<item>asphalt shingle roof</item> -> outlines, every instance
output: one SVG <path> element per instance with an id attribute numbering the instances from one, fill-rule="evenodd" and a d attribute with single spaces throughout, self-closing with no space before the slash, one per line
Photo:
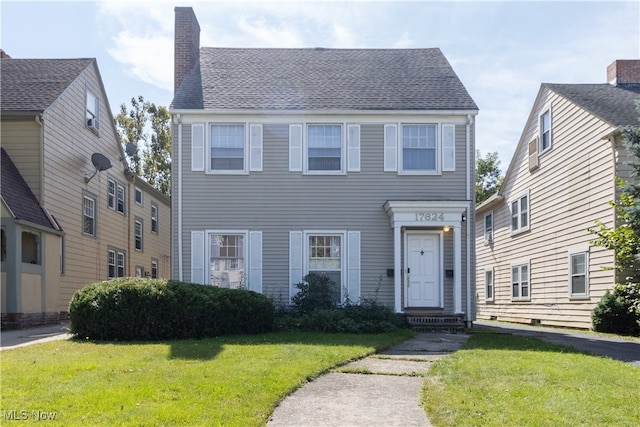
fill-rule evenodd
<path id="1" fill-rule="evenodd" d="M 38 201 L 19 171 L 5 150 L 1 147 L 1 182 L 0 184 L 2 197 L 9 208 L 13 213 L 16 219 L 28 221 L 35 224 L 49 228 L 56 229 L 40 206 Z"/>
<path id="2" fill-rule="evenodd" d="M 269 110 L 478 110 L 477 106 L 439 48 L 423 49 L 267 49 L 245 48 L 204 48 L 200 49 L 200 64 L 187 75 L 176 92 L 172 105 L 174 109 Z"/>
<path id="3" fill-rule="evenodd" d="M 609 84 L 548 84 L 542 84 L 562 96 L 566 98 L 608 123 L 615 126 L 640 125 L 639 114 L 635 108 L 635 101 L 640 99 L 640 85 L 627 85 L 613 86 Z"/>
<path id="4" fill-rule="evenodd" d="M 89 58 L 75 59 L 22 59 L 2 58 L 0 65 L 1 84 L 0 101 L 1 111 L 24 112 L 42 112 L 52 104 L 60 95 L 94 59 Z"/>

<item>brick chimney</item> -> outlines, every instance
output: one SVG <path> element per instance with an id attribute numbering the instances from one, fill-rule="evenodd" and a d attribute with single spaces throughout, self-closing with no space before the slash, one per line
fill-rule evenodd
<path id="1" fill-rule="evenodd" d="M 192 7 L 175 7 L 175 14 L 174 59 L 174 93 L 176 92 L 183 79 L 199 61 L 200 39 L 200 27 Z"/>
<path id="2" fill-rule="evenodd" d="M 616 60 L 607 67 L 607 82 L 612 85 L 616 86 L 621 85 L 636 84 L 640 84 L 640 60 Z"/>

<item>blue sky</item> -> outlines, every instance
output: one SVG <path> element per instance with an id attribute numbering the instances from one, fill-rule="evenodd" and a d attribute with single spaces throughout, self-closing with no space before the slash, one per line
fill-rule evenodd
<path id="1" fill-rule="evenodd" d="M 2 0 L 0 5 L 1 27 L 1 47 L 14 58 L 97 58 L 112 110 L 117 111 L 120 105 L 139 95 L 157 104 L 168 106 L 172 98 L 174 6 L 192 6 L 200 22 L 202 46 L 223 47 L 440 48 L 448 59 L 479 107 L 476 144 L 483 153 L 497 151 L 506 170 L 541 83 L 606 83 L 606 66 L 617 59 L 640 59 L 640 1 L 447 1 L 366 2 L 362 1 L 308 1 L 288 2 L 273 0 L 264 2 L 196 0 L 187 2 L 159 0 L 152 1 L 118 0 L 91 2 L 43 2 Z"/>

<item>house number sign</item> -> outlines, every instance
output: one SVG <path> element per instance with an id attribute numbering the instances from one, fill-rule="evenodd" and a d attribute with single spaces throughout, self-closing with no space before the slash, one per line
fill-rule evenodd
<path id="1" fill-rule="evenodd" d="M 444 221 L 444 215 L 443 213 L 433 212 L 419 212 L 421 213 L 416 213 L 416 221 Z"/>

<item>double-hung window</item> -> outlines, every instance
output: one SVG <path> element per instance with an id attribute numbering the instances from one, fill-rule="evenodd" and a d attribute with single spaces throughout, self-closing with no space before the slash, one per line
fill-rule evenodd
<path id="1" fill-rule="evenodd" d="M 408 125 L 406 124 L 402 126 L 402 170 L 408 172 L 438 172 L 437 130 L 436 124 L 414 124 Z"/>
<path id="2" fill-rule="evenodd" d="M 209 234 L 209 245 L 210 261 L 209 265 L 210 279 L 210 284 L 216 286 L 226 288 L 243 288 L 245 285 L 245 233 L 241 234 Z"/>
<path id="3" fill-rule="evenodd" d="M 485 270 L 485 300 L 489 301 L 493 301 L 494 299 L 494 270 L 492 269 L 489 269 Z"/>
<path id="4" fill-rule="evenodd" d="M 158 209 L 157 205 L 153 204 L 151 206 L 151 232 L 155 234 L 159 233 L 158 232 Z"/>
<path id="5" fill-rule="evenodd" d="M 125 187 L 121 184 L 113 179 L 109 178 L 108 181 L 108 188 L 107 195 L 108 207 L 120 213 L 124 214 L 126 205 L 125 200 Z"/>
<path id="6" fill-rule="evenodd" d="M 308 237 L 308 272 L 324 275 L 336 283 L 338 289 L 342 289 L 343 249 L 342 235 L 338 234 L 310 234 Z M 340 295 L 339 291 L 337 297 L 339 302 Z"/>
<path id="7" fill-rule="evenodd" d="M 529 195 L 525 194 L 515 199 L 510 202 L 511 224 L 511 229 L 512 233 L 516 233 L 530 229 L 529 228 Z"/>
<path id="8" fill-rule="evenodd" d="M 114 249 L 108 249 L 108 278 L 124 277 L 126 272 L 125 269 L 125 253 L 122 251 Z"/>
<path id="9" fill-rule="evenodd" d="M 142 206 L 143 204 L 143 193 L 141 189 L 137 187 L 134 188 L 135 198 L 135 203 Z"/>
<path id="10" fill-rule="evenodd" d="M 94 198 L 84 195 L 83 198 L 83 233 L 90 236 L 96 236 L 96 220 L 95 209 L 96 203 Z"/>
<path id="11" fill-rule="evenodd" d="M 339 172 L 344 171 L 342 126 L 333 124 L 308 124 L 307 147 L 307 170 L 311 172 Z"/>
<path id="12" fill-rule="evenodd" d="M 484 219 L 484 243 L 487 244 L 491 244 L 493 241 L 494 236 L 493 221 L 493 211 L 492 211 L 485 214 Z"/>
<path id="13" fill-rule="evenodd" d="M 539 148 L 539 152 L 542 153 L 547 150 L 551 149 L 552 144 L 551 123 L 551 115 L 550 110 L 546 110 L 540 117 L 540 138 L 539 142 L 540 146 Z"/>
<path id="14" fill-rule="evenodd" d="M 158 278 L 158 262 L 156 259 L 152 259 L 151 262 L 151 272 L 150 274 L 152 279 L 154 279 Z"/>
<path id="15" fill-rule="evenodd" d="M 588 249 L 585 249 L 569 253 L 569 296 L 575 298 L 588 297 Z"/>
<path id="16" fill-rule="evenodd" d="M 86 120 L 85 122 L 87 127 L 95 130 L 99 129 L 99 99 L 94 93 L 87 89 L 86 94 Z"/>
<path id="17" fill-rule="evenodd" d="M 135 249 L 138 251 L 143 251 L 143 223 L 141 219 L 137 218 L 134 221 L 134 231 Z"/>
<path id="18" fill-rule="evenodd" d="M 529 262 L 525 263 L 517 264 L 511 266 L 512 300 L 530 300 Z"/>
<path id="19" fill-rule="evenodd" d="M 212 124 L 211 129 L 210 151 L 209 162 L 209 169 L 211 172 L 232 173 L 241 173 L 246 171 L 246 136 L 244 124 Z"/>

